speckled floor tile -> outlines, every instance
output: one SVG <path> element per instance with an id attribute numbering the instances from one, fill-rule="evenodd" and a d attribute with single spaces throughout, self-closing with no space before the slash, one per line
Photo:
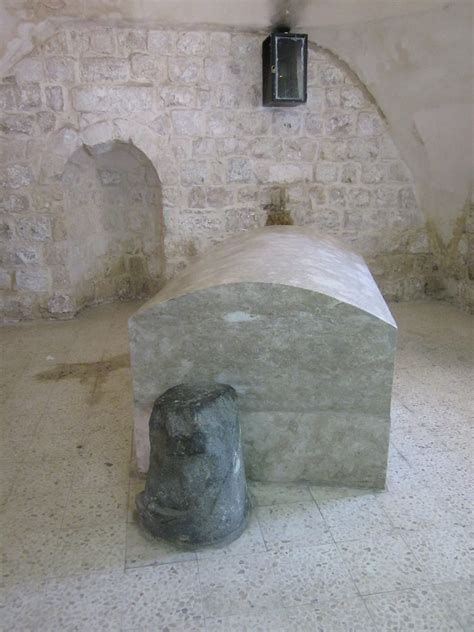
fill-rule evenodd
<path id="1" fill-rule="evenodd" d="M 413 453 L 421 453 L 427 449 L 438 451 L 447 449 L 447 445 L 440 433 L 433 431 L 433 426 L 430 419 L 423 418 L 419 413 L 409 411 L 406 407 L 402 407 L 398 417 L 392 416 L 392 424 L 390 440 L 394 443 L 401 452 L 408 457 Z"/>
<path id="2" fill-rule="evenodd" d="M 211 547 L 200 549 L 197 552 L 198 559 L 202 559 L 226 555 L 252 555 L 256 553 L 266 552 L 266 548 L 261 529 L 256 516 L 255 512 L 252 512 L 247 526 L 243 533 L 235 540 L 231 543 L 225 546 Z"/>
<path id="3" fill-rule="evenodd" d="M 0 435 L 0 461 L 9 460 L 13 459 L 18 462 L 23 462 L 27 459 L 30 448 L 30 443 L 26 438 L 15 431 L 15 432 L 6 431 L 2 428 Z"/>
<path id="4" fill-rule="evenodd" d="M 75 460 L 83 454 L 85 442 L 82 430 L 79 430 L 65 434 L 35 435 L 27 454 L 27 460 L 37 462 L 44 461 Z"/>
<path id="5" fill-rule="evenodd" d="M 468 579 L 459 581 L 437 584 L 432 586 L 433 590 L 449 611 L 452 617 L 460 623 L 464 630 L 474 630 L 474 579 Z"/>
<path id="6" fill-rule="evenodd" d="M 356 597 L 343 601 L 333 601 L 319 605 L 307 605 L 288 609 L 287 614 L 290 624 L 289 630 L 295 632 L 378 632 L 362 598 Z"/>
<path id="7" fill-rule="evenodd" d="M 76 463 L 75 459 L 62 459 L 55 461 L 26 463 L 20 465 L 14 488 L 14 493 L 26 502 L 31 501 L 40 496 L 68 494 L 71 487 L 73 474 Z"/>
<path id="8" fill-rule="evenodd" d="M 124 568 L 125 558 L 125 523 L 104 527 L 88 527 L 61 531 L 62 544 L 60 554 L 61 565 L 59 573 L 65 575 L 90 571 L 108 571 Z"/>
<path id="9" fill-rule="evenodd" d="M 319 510 L 314 501 L 302 503 L 294 503 L 283 505 L 276 505 L 268 507 L 257 507 L 256 512 L 267 548 L 273 551 L 285 549 L 303 547 L 334 542 L 326 524 L 323 519 Z"/>
<path id="10" fill-rule="evenodd" d="M 474 553 L 472 529 L 454 528 L 446 529 L 430 529 L 407 532 L 401 532 L 404 539 L 417 558 L 423 565 L 430 580 L 435 583 L 467 579 L 474 574 Z"/>
<path id="11" fill-rule="evenodd" d="M 184 561 L 197 560 L 196 552 L 180 549 L 173 545 L 162 540 L 158 540 L 154 538 L 143 529 L 140 525 L 133 523 L 127 523 L 126 532 L 126 541 L 125 566 L 127 569 L 180 562 Z"/>
<path id="12" fill-rule="evenodd" d="M 411 490 L 414 485 L 418 484 L 415 473 L 412 469 L 408 461 L 396 448 L 393 443 L 390 443 L 389 452 L 389 456 L 387 468 L 386 483 L 386 489 L 390 491 L 407 490 Z"/>
<path id="13" fill-rule="evenodd" d="M 448 526 L 456 524 L 456 517 L 441 497 L 432 488 L 420 487 L 412 487 L 411 491 L 399 491 L 377 494 L 377 500 L 396 528 L 413 529 L 442 526 Z"/>
<path id="14" fill-rule="evenodd" d="M 107 433 L 111 435 L 115 433 L 122 433 L 126 432 L 133 427 L 132 421 L 133 419 L 133 408 L 128 401 L 125 405 L 121 398 L 111 400 L 103 396 L 98 404 L 94 401 L 90 406 L 88 414 L 83 422 L 83 428 L 86 433 L 91 433 L 98 432 L 102 434 Z M 130 397 L 130 392 L 126 394 Z M 95 397 L 98 397 L 96 392 Z"/>
<path id="15" fill-rule="evenodd" d="M 356 587 L 339 552 L 334 544 L 308 547 L 303 549 L 274 553 L 274 570 L 284 607 L 306 604 L 317 604 L 335 599 L 340 600 L 350 598 L 357 595 Z"/>
<path id="16" fill-rule="evenodd" d="M 89 490 L 97 490 L 115 488 L 122 486 L 124 489 L 128 489 L 129 484 L 130 468 L 128 461 L 115 460 L 114 462 L 98 457 L 94 457 L 88 458 L 84 457 L 76 460 L 76 464 L 74 469 L 71 490 L 74 493 Z"/>
<path id="17" fill-rule="evenodd" d="M 468 527 L 474 523 L 474 487 L 470 489 L 462 487 L 449 487 L 445 486 L 437 491 L 438 498 L 441 498 L 451 515 L 453 524 L 462 527 Z"/>
<path id="18" fill-rule="evenodd" d="M 123 585 L 124 593 L 122 620 L 122 630 L 140 630 L 153 631 L 170 629 L 183 630 L 201 629 L 204 621 L 201 604 L 197 562 L 190 561 L 177 564 L 169 564 L 126 571 Z"/>
<path id="19" fill-rule="evenodd" d="M 335 541 L 341 541 L 388 534 L 393 531 L 393 526 L 383 509 L 378 502 L 378 496 L 367 491 L 344 488 L 322 488 L 312 487 L 311 491 Z"/>
<path id="20" fill-rule="evenodd" d="M 20 441 L 24 441 L 27 444 L 31 442 L 31 437 L 35 434 L 40 423 L 43 415 L 41 411 L 41 404 L 37 410 L 31 410 L 28 408 L 23 409 L 19 403 L 14 401 L 2 401 L 2 422 L 0 429 L 2 438 L 16 438 Z M 28 406 L 32 407 L 32 403 L 29 401 Z M 33 396 L 32 402 L 35 401 Z"/>
<path id="21" fill-rule="evenodd" d="M 60 530 L 49 529 L 42 532 L 31 531 L 13 535 L 9 534 L 9 538 L 2 536 L 2 559 L 1 570 L 2 584 L 5 589 L 12 589 L 19 586 L 23 586 L 33 578 L 42 580 L 57 576 L 60 572 L 62 562 L 61 558 L 62 534 Z M 36 585 L 36 581 L 32 581 L 33 585 Z"/>
<path id="22" fill-rule="evenodd" d="M 206 620 L 206 628 L 207 632 L 290 632 L 296 629 L 290 625 L 288 618 L 287 611 L 279 608 L 274 610 L 264 610 L 254 613 L 212 618 Z"/>
<path id="23" fill-rule="evenodd" d="M 274 560 L 267 552 L 248 556 L 222 556 L 198 560 L 200 578 L 205 616 L 212 617 L 246 613 L 261 609 L 269 609 L 281 607 L 280 597 L 273 571 Z"/>
<path id="24" fill-rule="evenodd" d="M 386 536 L 343 542 L 338 544 L 343 558 L 361 594 L 368 594 L 385 591 L 416 587 L 427 582 L 427 578 L 424 567 L 418 560 L 400 536 Z"/>
<path id="25" fill-rule="evenodd" d="M 121 628 L 121 621 L 123 598 L 123 570 L 113 574 L 91 574 L 50 580 L 39 587 L 35 593 L 17 596 L 8 603 L 6 609 L 10 616 L 17 618 L 16 627 L 10 629 L 23 630 L 25 623 L 34 622 L 30 629 L 60 632 L 88 632 L 92 630 L 100 630 L 118 632 Z"/>
<path id="26" fill-rule="evenodd" d="M 462 450 L 455 451 L 436 452 L 426 451 L 425 453 L 415 455 L 410 458 L 410 464 L 416 475 L 418 482 L 427 486 L 433 486 L 442 490 L 445 486 L 463 488 L 467 490 L 472 490 L 474 483 L 474 472 L 469 454 Z"/>
<path id="27" fill-rule="evenodd" d="M 86 458 L 102 458 L 108 462 L 129 462 L 131 457 L 131 437 L 132 431 L 130 427 L 126 432 L 122 432 L 111 435 L 110 431 L 99 431 L 92 433 L 86 435 L 83 444 L 84 444 L 83 453 Z"/>
<path id="28" fill-rule="evenodd" d="M 6 599 L 5 603 L 0 608 L 1 628 L 2 632 L 36 632 L 43 627 L 43 629 L 51 629 L 50 625 L 51 623 L 49 616 L 44 616 L 42 609 L 42 595 L 39 593 L 28 593 L 19 593 Z"/>
<path id="29" fill-rule="evenodd" d="M 302 484 L 287 484 L 289 485 L 275 483 L 249 482 L 249 490 L 251 501 L 254 506 L 269 506 L 281 504 L 287 504 L 297 502 L 311 502 L 312 498 L 307 486 Z"/>
<path id="30" fill-rule="evenodd" d="M 89 410 L 90 404 L 85 398 L 81 397 L 80 401 L 75 401 L 69 402 L 69 409 L 60 411 L 53 409 L 51 410 L 47 409 L 36 428 L 35 433 L 36 437 L 44 436 L 74 433 L 85 430 L 84 426 L 85 420 Z"/>
<path id="31" fill-rule="evenodd" d="M 63 517 L 62 526 L 65 529 L 75 529 L 85 527 L 104 526 L 108 525 L 123 524 L 126 518 L 127 500 L 127 488 L 111 487 L 98 490 L 90 489 L 72 490 L 69 495 Z"/>
<path id="32" fill-rule="evenodd" d="M 0 529 L 6 538 L 10 533 L 17 535 L 27 531 L 43 532 L 60 527 L 62 524 L 67 503 L 67 493 L 59 493 L 51 495 L 38 496 L 29 500 L 25 500 L 22 496 L 17 495 L 14 489 L 0 514 Z"/>
<path id="33" fill-rule="evenodd" d="M 461 632 L 462 628 L 456 621 L 452 619 L 446 607 L 438 598 L 435 592 L 430 588 L 423 587 L 413 590 L 389 592 L 371 595 L 365 598 L 366 603 L 379 631 L 402 632 L 426 630 L 432 632 Z"/>

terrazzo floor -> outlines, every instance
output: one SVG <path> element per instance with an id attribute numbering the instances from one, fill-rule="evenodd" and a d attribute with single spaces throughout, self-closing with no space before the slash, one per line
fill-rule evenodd
<path id="1" fill-rule="evenodd" d="M 474 337 L 473 318 L 443 303 L 396 304 L 391 307 L 400 328 L 393 398 L 391 446 L 387 490 L 376 493 L 351 489 L 251 484 L 253 511 L 249 528 L 235 543 L 224 549 L 183 552 L 151 540 L 137 526 L 133 508 L 135 495 L 144 482 L 133 475 L 131 390 L 127 351 L 126 320 L 137 309 L 138 303 L 118 303 L 87 310 L 73 321 L 14 325 L 0 328 L 2 355 L 1 507 L 0 524 L 3 560 L 0 626 L 4 631 L 223 631 L 419 631 L 474 630 L 472 587 L 472 508 L 473 473 L 471 468 Z"/>

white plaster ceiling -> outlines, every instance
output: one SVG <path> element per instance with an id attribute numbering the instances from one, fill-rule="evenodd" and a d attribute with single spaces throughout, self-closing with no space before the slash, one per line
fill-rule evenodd
<path id="1" fill-rule="evenodd" d="M 456 0 L 1 0 L 0 5 L 8 18 L 8 22 L 30 22 L 37 23 L 49 17 L 74 17 L 88 20 L 102 18 L 142 22 L 152 22 L 193 25 L 201 24 L 233 27 L 240 28 L 244 27 L 257 29 L 266 28 L 279 21 L 289 19 L 291 26 L 319 26 L 357 23 L 397 16 L 408 15 L 452 4 Z"/>

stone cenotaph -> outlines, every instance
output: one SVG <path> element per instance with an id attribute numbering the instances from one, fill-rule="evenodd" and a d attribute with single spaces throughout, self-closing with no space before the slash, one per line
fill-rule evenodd
<path id="1" fill-rule="evenodd" d="M 155 399 L 174 385 L 197 380 L 231 385 L 238 392 L 244 457 L 248 479 L 279 482 L 308 481 L 312 483 L 378 488 L 384 487 L 389 440 L 391 391 L 397 326 L 363 258 L 311 227 L 275 226 L 249 231 L 228 239 L 191 264 L 130 318 L 129 327 L 135 410 L 135 440 L 138 469 L 143 472 L 148 470 L 149 448 L 148 423 Z"/>

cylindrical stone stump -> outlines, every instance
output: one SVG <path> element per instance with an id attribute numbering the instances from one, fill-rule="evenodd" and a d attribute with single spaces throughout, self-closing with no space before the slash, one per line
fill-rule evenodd
<path id="1" fill-rule="evenodd" d="M 183 546 L 215 545 L 227 543 L 238 537 L 246 526 L 248 511 L 247 489 L 242 455 L 236 391 L 231 387 L 223 384 L 200 385 L 182 384 L 168 390 L 155 401 L 149 423 L 150 439 L 150 463 L 145 490 L 137 495 L 136 502 L 141 522 L 145 528 L 155 536 Z"/>

